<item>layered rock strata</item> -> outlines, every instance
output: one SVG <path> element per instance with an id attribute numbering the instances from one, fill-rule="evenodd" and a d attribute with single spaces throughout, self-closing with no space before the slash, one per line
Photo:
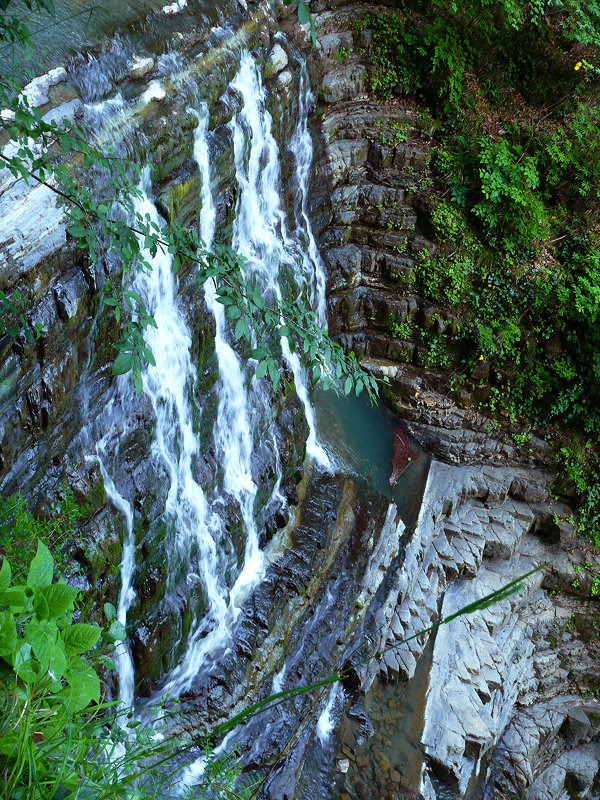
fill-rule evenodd
<path id="1" fill-rule="evenodd" d="M 536 567 L 548 566 L 531 575 L 518 593 L 482 612 L 454 620 L 435 634 L 427 700 L 420 740 L 427 767 L 419 786 L 409 785 L 399 750 L 396 761 L 384 745 L 390 731 L 369 749 L 369 763 L 387 765 L 370 772 L 362 755 L 354 759 L 348 754 L 365 741 L 364 726 L 341 754 L 349 758 L 350 770 L 338 779 L 335 797 L 397 798 L 412 790 L 430 798 L 437 780 L 456 785 L 459 796 L 498 798 L 598 797 L 600 704 L 587 687 L 596 687 L 598 644 L 593 628 L 596 611 L 590 581 L 598 569 L 598 554 L 574 540 L 569 498 L 554 498 L 548 446 L 541 436 L 520 437 L 504 420 L 490 420 L 472 405 L 485 393 L 485 370 L 474 376 L 459 393 L 450 389 L 449 372 L 429 367 L 429 353 L 414 333 L 420 329 L 442 336 L 453 329 L 452 313 L 414 292 L 420 250 L 434 252 L 437 245 L 420 230 L 419 186 L 429 178 L 430 134 L 423 109 L 407 97 L 383 102 L 370 93 L 369 66 L 363 54 L 370 37 L 368 27 L 353 24 L 372 7 L 345 3 L 335 7 L 322 3 L 317 10 L 318 50 L 311 58 L 314 80 L 321 88 L 315 121 L 322 152 L 315 168 L 314 212 L 323 257 L 327 265 L 331 329 L 375 372 L 390 379 L 388 397 L 420 441 L 443 460 L 432 464 L 419 522 L 402 560 L 388 577 L 374 618 L 365 620 L 367 636 L 378 636 L 378 650 L 393 645 Z M 367 692 L 373 679 L 404 684 L 412 680 L 429 637 L 423 635 L 389 651 L 362 672 L 362 690 Z"/>

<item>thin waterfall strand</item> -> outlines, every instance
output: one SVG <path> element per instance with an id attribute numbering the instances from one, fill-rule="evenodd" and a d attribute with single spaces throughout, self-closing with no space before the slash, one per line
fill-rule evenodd
<path id="1" fill-rule="evenodd" d="M 265 106 L 265 98 L 258 67 L 251 55 L 247 53 L 242 56 L 239 70 L 231 86 L 242 96 L 243 108 L 232 122 L 236 173 L 240 190 L 233 229 L 232 245 L 235 251 L 247 259 L 246 274 L 256 277 L 265 296 L 271 296 L 280 302 L 282 298 L 281 279 L 284 273 L 292 278 L 298 271 L 298 243 L 290 237 L 280 199 L 281 186 L 278 145 L 272 133 L 272 118 Z M 293 373 L 297 394 L 303 405 L 308 426 L 307 454 L 325 468 L 330 466 L 329 458 L 317 440 L 314 412 L 309 396 L 306 376 L 296 353 L 292 353 L 286 337 L 282 337 L 281 344 L 283 355 Z M 247 148 L 245 132 L 250 130 L 250 140 Z"/>

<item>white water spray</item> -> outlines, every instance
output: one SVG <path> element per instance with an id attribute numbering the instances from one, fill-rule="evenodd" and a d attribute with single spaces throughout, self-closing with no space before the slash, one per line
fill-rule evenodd
<path id="1" fill-rule="evenodd" d="M 290 236 L 280 198 L 281 188 L 279 150 L 272 132 L 272 119 L 265 105 L 265 98 L 258 67 L 250 53 L 242 55 L 239 71 L 231 85 L 242 97 L 243 107 L 232 123 L 236 174 L 240 190 L 233 229 L 232 248 L 246 259 L 246 274 L 257 277 L 265 297 L 273 297 L 279 302 L 282 298 L 281 279 L 289 280 L 297 287 L 298 260 L 302 251 L 297 239 Z M 330 466 L 329 458 L 317 440 L 314 413 L 310 400 L 305 374 L 297 354 L 291 352 L 287 339 L 281 337 L 282 354 L 293 372 L 297 394 L 303 405 L 308 426 L 307 454 L 325 468 Z M 297 174 L 306 182 L 309 172 L 300 170 Z"/>
<path id="2" fill-rule="evenodd" d="M 309 108 L 313 101 L 306 61 L 300 63 L 300 83 L 298 97 L 298 120 L 289 148 L 296 162 L 296 178 L 300 201 L 296 210 L 297 223 L 305 246 L 301 247 L 303 271 L 311 288 L 312 305 L 317 314 L 318 322 L 322 327 L 327 328 L 326 291 L 326 277 L 325 268 L 317 246 L 308 213 L 308 191 L 310 183 L 310 175 L 314 153 L 312 139 L 308 127 Z"/>
<path id="3" fill-rule="evenodd" d="M 223 490 L 236 500 L 241 513 L 246 540 L 244 564 L 231 593 L 231 606 L 237 609 L 250 591 L 260 580 L 264 574 L 264 564 L 254 512 L 255 501 L 258 488 L 252 477 L 252 457 L 253 451 L 252 424 L 244 373 L 239 357 L 229 343 L 224 306 L 217 301 L 215 282 L 211 280 L 205 284 L 205 298 L 207 306 L 215 318 L 215 346 L 220 380 L 218 388 L 219 401 L 217 418 L 214 427 L 214 437 L 217 460 L 224 466 Z M 208 126 L 208 108 L 204 103 L 198 115 L 199 124 L 195 132 L 194 155 L 199 167 L 202 182 L 200 226 L 201 235 L 209 249 L 214 235 L 216 210 L 212 196 L 209 151 L 207 138 Z"/>
<path id="4" fill-rule="evenodd" d="M 143 370 L 143 391 L 151 402 L 156 421 L 152 454 L 158 467 L 167 472 L 168 490 L 165 513 L 176 533 L 176 550 L 190 562 L 190 574 L 199 576 L 207 602 L 204 618 L 194 620 L 183 659 L 166 680 L 160 694 L 177 696 L 190 687 L 207 659 L 227 646 L 232 626 L 246 597 L 262 578 L 265 569 L 254 512 L 257 488 L 252 476 L 253 432 L 271 401 L 265 382 L 247 379 L 238 356 L 229 341 L 223 305 L 217 302 L 214 282 L 205 284 L 205 301 L 215 320 L 215 349 L 219 369 L 218 412 L 214 427 L 215 456 L 223 471 L 222 487 L 209 499 L 194 476 L 200 448 L 193 424 L 193 391 L 196 374 L 190 357 L 191 335 L 177 300 L 177 286 L 170 254 L 160 248 L 154 257 L 144 253 L 153 269 L 137 272 L 133 286 L 157 324 L 143 334 L 157 364 Z M 280 199 L 279 149 L 274 137 L 257 66 L 249 54 L 244 55 L 232 87 L 242 95 L 243 108 L 231 124 L 239 195 L 232 245 L 247 261 L 247 273 L 257 278 L 265 295 L 279 300 L 283 297 L 282 279 L 296 292 L 307 286 L 321 318 L 324 307 L 324 277 L 306 211 L 308 181 L 313 149 L 305 119 L 309 97 L 308 83 L 302 83 L 300 119 L 290 144 L 296 163 L 297 194 L 296 229 L 290 234 Z M 134 596 L 135 545 L 133 535 L 133 507 L 119 492 L 107 467 L 108 439 L 102 439 L 97 450 L 107 494 L 126 519 L 118 618 L 125 625 Z M 209 248 L 215 234 L 216 210 L 211 188 L 207 108 L 203 105 L 196 113 L 199 124 L 195 134 L 194 153 L 201 175 L 200 234 Z M 228 565 L 220 547 L 225 535 L 221 515 L 225 497 L 234 498 L 241 516 L 245 537 L 244 561 L 231 590 L 224 580 Z M 323 466 L 329 466 L 328 457 L 316 440 L 314 416 L 304 372 L 297 355 L 291 352 L 286 339 L 281 339 L 282 352 L 294 375 L 297 394 L 303 405 L 310 430 L 306 452 Z M 133 663 L 125 646 L 117 659 L 121 703 L 131 705 L 134 698 Z M 160 227 L 161 221 L 150 195 L 149 168 L 145 168 L 140 197 L 135 200 L 136 211 Z M 110 441 L 119 440 L 112 425 Z M 277 474 L 275 492 L 277 496 L 281 475 Z"/>
<path id="5" fill-rule="evenodd" d="M 129 610 L 135 598 L 135 592 L 133 586 L 133 577 L 135 569 L 135 544 L 133 526 L 133 508 L 130 502 L 118 491 L 106 465 L 109 459 L 109 450 L 112 445 L 115 449 L 123 433 L 125 419 L 121 408 L 117 413 L 115 407 L 115 396 L 102 413 L 107 431 L 96 445 L 96 459 L 99 465 L 107 497 L 122 515 L 125 521 L 125 533 L 122 546 L 121 567 L 121 586 L 118 599 L 117 620 L 125 627 Z M 121 708 L 130 708 L 134 701 L 134 667 L 127 640 L 118 644 L 115 649 L 114 658 L 118 684 L 118 700 Z M 131 388 L 120 377 L 117 384 L 116 395 L 121 401 L 130 394 Z"/>
<path id="6" fill-rule="evenodd" d="M 325 746 L 330 737 L 335 725 L 335 711 L 339 701 L 343 705 L 344 692 L 341 682 L 336 682 L 330 690 L 327 703 L 319 717 L 317 722 L 316 729 L 317 735 L 322 746 Z"/>
<path id="7" fill-rule="evenodd" d="M 254 509 L 257 487 L 252 478 L 251 463 L 253 449 L 251 420 L 244 375 L 239 358 L 227 341 L 226 322 L 223 305 L 217 301 L 216 289 L 213 279 L 205 284 L 205 302 L 215 321 L 215 348 L 219 372 L 218 397 L 218 412 L 214 427 L 215 458 L 223 467 L 223 491 L 237 502 L 241 514 L 246 541 L 243 565 L 233 587 L 228 593 L 223 586 L 218 602 L 222 611 L 208 635 L 200 635 L 206 632 L 206 625 L 198 626 L 190 638 L 182 663 L 172 673 L 165 689 L 171 693 L 178 694 L 189 688 L 209 655 L 227 643 L 232 625 L 239 613 L 243 601 L 264 575 L 264 565 L 254 513 Z M 194 142 L 194 155 L 200 171 L 201 187 L 200 235 L 207 247 L 211 246 L 215 232 L 216 210 L 212 194 L 208 137 L 208 108 L 203 104 L 195 114 L 198 120 Z M 218 493 L 212 503 L 212 513 L 215 520 L 223 506 L 223 499 Z"/>

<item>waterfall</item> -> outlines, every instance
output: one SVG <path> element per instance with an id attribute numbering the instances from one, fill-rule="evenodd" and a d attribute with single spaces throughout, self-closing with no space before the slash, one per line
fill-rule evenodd
<path id="1" fill-rule="evenodd" d="M 143 392 L 151 404 L 156 422 L 151 457 L 158 468 L 166 472 L 168 489 L 164 512 L 175 535 L 167 550 L 167 558 L 187 560 L 190 578 L 199 578 L 207 601 L 204 615 L 193 620 L 182 660 L 166 677 L 160 689 L 160 696 L 177 696 L 189 689 L 201 669 L 228 644 L 231 628 L 245 599 L 265 574 L 255 510 L 258 487 L 252 473 L 256 432 L 269 427 L 272 396 L 268 381 L 255 379 L 252 364 L 245 366 L 232 346 L 224 306 L 217 302 L 216 288 L 212 279 L 204 285 L 204 301 L 215 322 L 215 351 L 219 374 L 217 386 L 218 409 L 213 428 L 214 454 L 221 471 L 217 487 L 209 496 L 196 477 L 198 461 L 202 456 L 193 422 L 195 373 L 191 358 L 191 334 L 177 298 L 177 282 L 172 270 L 172 256 L 160 246 L 156 254 L 143 253 L 153 269 L 136 271 L 132 286 L 157 324 L 143 333 L 156 362 L 142 370 Z M 230 124 L 238 198 L 232 230 L 232 248 L 246 258 L 246 274 L 255 280 L 265 297 L 278 301 L 291 292 L 305 296 L 316 306 L 320 319 L 324 313 L 324 275 L 307 214 L 308 181 L 313 151 L 306 119 L 310 98 L 307 71 L 302 66 L 298 121 L 288 147 L 294 159 L 293 179 L 297 182 L 293 229 L 289 229 L 281 199 L 280 151 L 272 132 L 272 119 L 265 106 L 265 95 L 257 63 L 245 52 L 230 87 L 241 96 L 241 108 Z M 117 489 L 115 474 L 108 466 L 110 452 L 116 467 L 118 444 L 126 425 L 128 398 L 132 391 L 126 378 L 117 380 L 115 391 L 120 414 L 104 411 L 101 417 L 106 432 L 95 448 L 109 499 L 123 515 L 125 522 L 118 617 L 125 626 L 134 595 L 135 552 L 133 507 Z M 209 112 L 205 103 L 192 110 L 199 122 L 194 135 L 194 153 L 201 179 L 200 235 L 210 249 L 216 229 L 216 206 L 211 187 Z M 309 430 L 306 454 L 327 469 L 330 459 L 317 441 L 314 416 L 306 376 L 296 352 L 292 353 L 286 338 L 281 339 L 282 354 L 294 377 L 297 394 L 303 406 Z M 226 584 L 231 549 L 223 546 L 227 539 L 222 509 L 233 500 L 239 512 L 245 538 L 244 558 L 232 587 Z M 130 651 L 123 645 L 117 658 L 120 702 L 131 706 L 134 698 L 134 673 Z M 134 200 L 136 212 L 159 227 L 163 224 L 150 195 L 150 169 L 144 167 L 140 196 Z M 265 434 L 273 439 L 276 472 L 271 501 L 280 501 L 281 470 L 273 432 Z"/>
<path id="2" fill-rule="evenodd" d="M 297 291 L 304 275 L 298 275 L 298 264 L 305 265 L 299 238 L 290 236 L 280 198 L 281 192 L 279 149 L 272 132 L 272 119 L 265 105 L 265 97 L 258 67 L 251 55 L 247 53 L 242 56 L 239 71 L 230 86 L 242 96 L 243 106 L 232 122 L 236 174 L 240 189 L 233 228 L 232 248 L 246 259 L 246 274 L 255 278 L 261 287 L 264 296 L 280 301 L 283 297 L 281 281 L 293 279 Z M 309 430 L 306 453 L 326 469 L 330 466 L 329 458 L 317 439 L 314 411 L 309 396 L 306 376 L 297 354 L 291 352 L 287 339 L 282 336 L 281 343 L 283 355 L 293 374 L 297 394 L 303 405 Z M 301 196 L 307 193 L 308 170 L 298 166 L 297 174 L 302 180 Z M 302 133 L 293 138 L 299 141 L 295 155 L 299 164 L 298 151 L 305 160 L 304 137 Z M 300 110 L 306 114 L 306 105 Z M 310 231 L 307 216 L 306 227 Z"/>
<path id="3" fill-rule="evenodd" d="M 297 225 L 302 234 L 303 246 L 301 250 L 303 270 L 311 288 L 312 307 L 316 311 L 319 324 L 326 329 L 327 323 L 326 298 L 326 277 L 325 268 L 316 243 L 308 213 L 308 192 L 314 151 L 312 139 L 308 127 L 308 116 L 313 99 L 306 61 L 301 59 L 299 66 L 300 80 L 298 99 L 298 121 L 290 145 L 290 150 L 296 160 L 296 180 L 299 192 L 299 202 L 296 209 L 296 219 Z"/>
<path id="4" fill-rule="evenodd" d="M 336 722 L 336 714 L 339 710 L 335 706 L 343 705 L 345 699 L 344 692 L 341 681 L 334 684 L 329 693 L 328 700 L 324 708 L 317 721 L 316 730 L 321 746 L 325 746 L 330 738 Z"/>
<path id="5" fill-rule="evenodd" d="M 115 407 L 115 396 L 101 415 L 108 421 L 106 434 L 96 443 L 96 459 L 99 465 L 107 497 L 122 515 L 125 521 L 125 534 L 122 547 L 121 568 L 121 583 L 117 611 L 117 620 L 126 627 L 128 612 L 135 598 L 135 592 L 133 586 L 133 578 L 135 567 L 135 544 L 133 526 L 133 508 L 131 503 L 118 491 L 106 465 L 109 455 L 110 447 L 113 437 L 118 442 L 123 432 L 124 416 L 122 410 L 117 414 Z M 118 699 L 121 708 L 130 708 L 134 701 L 134 667 L 127 641 L 119 644 L 115 649 L 114 658 L 118 684 Z M 117 384 L 116 397 L 121 399 L 132 391 L 123 379 L 119 378 Z"/>
<path id="6" fill-rule="evenodd" d="M 205 303 L 215 319 L 215 348 L 219 373 L 217 417 L 213 429 L 216 461 L 223 466 L 222 492 L 235 499 L 241 514 L 246 541 L 243 566 L 227 598 L 221 597 L 222 613 L 209 636 L 199 636 L 205 630 L 198 628 L 190 639 L 181 665 L 174 670 L 166 688 L 172 693 L 180 693 L 189 687 L 208 656 L 217 648 L 226 643 L 230 627 L 236 618 L 244 599 L 264 575 L 264 565 L 254 511 L 257 487 L 252 477 L 252 424 L 244 373 L 239 357 L 227 341 L 226 322 L 223 305 L 217 301 L 216 287 L 212 278 L 204 285 Z M 207 247 L 211 246 L 215 232 L 216 210 L 212 194 L 208 134 L 208 107 L 203 103 L 197 111 L 193 111 L 198 120 L 194 141 L 194 156 L 200 170 L 201 190 L 200 233 Z M 212 502 L 213 514 L 216 519 L 223 505 L 223 498 L 218 491 Z"/>
<path id="7" fill-rule="evenodd" d="M 213 429 L 217 461 L 223 465 L 223 491 L 236 500 L 241 513 L 246 539 L 244 565 L 231 593 L 231 606 L 237 610 L 253 586 L 259 581 L 264 573 L 263 557 L 260 549 L 254 509 L 258 487 L 252 477 L 252 457 L 253 453 L 252 424 L 244 373 L 239 357 L 228 341 L 224 306 L 217 299 L 215 283 L 212 279 L 205 284 L 205 302 L 215 320 L 215 347 L 219 372 L 218 394 L 219 398 L 217 418 Z M 198 115 L 199 125 L 195 132 L 194 155 L 199 167 L 202 187 L 201 194 L 200 233 L 209 249 L 214 235 L 216 211 L 212 194 L 208 140 L 208 108 L 204 103 Z"/>

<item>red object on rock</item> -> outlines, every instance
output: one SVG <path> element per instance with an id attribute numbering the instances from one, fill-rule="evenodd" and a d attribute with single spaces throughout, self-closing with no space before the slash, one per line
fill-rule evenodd
<path id="1" fill-rule="evenodd" d="M 392 464 L 392 473 L 389 480 L 390 486 L 394 487 L 397 483 L 400 476 L 409 464 L 416 459 L 416 455 L 410 446 L 406 433 L 402 428 L 396 428 L 394 431 Z"/>

